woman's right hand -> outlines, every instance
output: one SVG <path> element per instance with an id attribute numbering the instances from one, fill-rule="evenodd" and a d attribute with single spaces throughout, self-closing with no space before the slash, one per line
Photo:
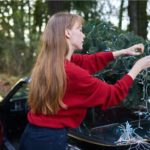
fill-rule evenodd
<path id="1" fill-rule="evenodd" d="M 144 57 L 138 60 L 134 65 L 128 74 L 129 75 L 134 79 L 132 80 L 134 80 L 140 71 L 146 69 L 150 67 L 150 56 L 145 56 L 147 57 Z"/>
<path id="2" fill-rule="evenodd" d="M 134 66 L 139 68 L 140 70 L 141 72 L 141 70 L 146 69 L 150 67 L 150 56 L 145 56 L 147 57 L 144 57 L 138 60 L 133 67 L 134 67 Z"/>

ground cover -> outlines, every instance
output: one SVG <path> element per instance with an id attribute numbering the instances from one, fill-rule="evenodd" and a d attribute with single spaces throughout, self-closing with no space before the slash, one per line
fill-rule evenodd
<path id="1" fill-rule="evenodd" d="M 9 76 L 8 74 L 2 73 L 0 75 L 0 101 L 4 98 L 11 89 L 15 83 L 19 80 L 19 77 L 13 76 Z"/>

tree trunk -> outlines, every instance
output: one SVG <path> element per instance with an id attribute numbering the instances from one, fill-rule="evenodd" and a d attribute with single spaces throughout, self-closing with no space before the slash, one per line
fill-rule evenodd
<path id="1" fill-rule="evenodd" d="M 146 9 L 147 9 L 147 0 L 143 1 L 133 1 L 129 0 L 128 12 L 130 19 L 130 23 L 129 30 L 134 32 L 137 35 L 142 36 L 145 40 L 147 37 L 147 33 L 148 21 Z"/>
<path id="2" fill-rule="evenodd" d="M 23 0 L 21 2 L 21 32 L 20 37 L 21 35 L 21 40 L 24 41 L 24 20 L 23 22 L 24 18 L 23 20 L 24 14 L 24 9 L 23 11 L 24 4 Z"/>
<path id="3" fill-rule="evenodd" d="M 65 11 L 66 11 L 70 12 L 71 6 L 71 1 L 68 1 L 62 0 L 60 1 L 48 1 L 49 12 L 50 16 L 58 12 Z"/>
<path id="4" fill-rule="evenodd" d="M 137 1 L 131 1 L 129 0 L 128 12 L 130 19 L 130 23 L 129 30 L 134 32 L 134 34 L 138 35 L 138 22 L 137 18 L 138 20 L 137 7 Z"/>
<path id="5" fill-rule="evenodd" d="M 123 9 L 124 0 L 122 0 L 121 3 L 120 7 L 119 20 L 119 27 L 121 30 L 122 24 L 122 19 L 124 8 Z"/>
<path id="6" fill-rule="evenodd" d="M 138 16 L 138 35 L 143 37 L 145 40 L 147 38 L 147 34 L 148 34 L 147 30 L 148 24 L 147 13 L 146 8 L 147 10 L 147 1 L 138 1 L 137 10 L 139 11 Z"/>

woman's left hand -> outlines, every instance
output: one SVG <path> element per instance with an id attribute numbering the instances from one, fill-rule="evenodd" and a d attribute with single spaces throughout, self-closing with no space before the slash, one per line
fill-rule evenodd
<path id="1" fill-rule="evenodd" d="M 126 49 L 125 50 L 126 55 L 129 55 L 134 56 L 135 55 L 136 56 L 142 54 L 144 51 L 144 45 L 142 44 L 137 44 L 135 45 L 134 45 Z"/>

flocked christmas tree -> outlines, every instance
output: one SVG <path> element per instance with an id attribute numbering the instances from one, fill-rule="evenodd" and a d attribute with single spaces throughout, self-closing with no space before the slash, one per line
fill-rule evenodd
<path id="1" fill-rule="evenodd" d="M 84 33 L 86 37 L 84 40 L 83 50 L 80 52 L 83 54 L 90 54 L 99 52 L 116 51 L 127 48 L 135 44 L 142 43 L 144 44 L 145 49 L 143 54 L 139 56 L 122 56 L 111 62 L 103 69 L 94 75 L 96 77 L 102 80 L 107 82 L 109 84 L 113 84 L 118 80 L 122 78 L 125 74 L 127 74 L 134 64 L 138 59 L 147 55 L 149 55 L 149 44 L 148 40 L 145 40 L 141 37 L 134 35 L 134 33 L 130 32 L 126 32 L 121 30 L 109 22 L 106 22 L 104 18 L 103 20 L 93 20 L 89 22 L 86 22 L 83 28 L 83 33 Z M 148 100 L 148 98 L 150 95 L 150 88 L 149 84 L 150 80 L 150 74 L 148 69 L 147 69 L 143 71 L 139 73 L 139 74 L 130 88 L 127 96 L 124 100 L 120 105 L 128 107 L 134 107 L 141 104 L 143 105 L 147 104 Z"/>

